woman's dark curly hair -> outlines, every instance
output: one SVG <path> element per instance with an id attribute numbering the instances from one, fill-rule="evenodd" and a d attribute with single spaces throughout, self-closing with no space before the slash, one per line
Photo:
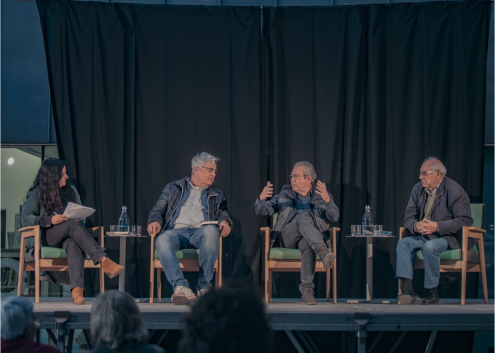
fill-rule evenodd
<path id="1" fill-rule="evenodd" d="M 44 208 L 46 215 L 50 215 L 66 205 L 70 201 L 76 202 L 75 193 L 68 179 L 65 186 L 61 188 L 59 183 L 63 175 L 63 169 L 65 165 L 64 161 L 57 159 L 51 158 L 43 161 L 32 186 L 30 188 L 26 197 L 26 201 L 31 190 L 38 189 L 38 193 L 40 206 Z"/>

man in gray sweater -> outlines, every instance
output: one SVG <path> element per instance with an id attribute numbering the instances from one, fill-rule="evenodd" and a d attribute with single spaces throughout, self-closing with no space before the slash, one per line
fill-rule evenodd
<path id="1" fill-rule="evenodd" d="M 422 304 L 439 304 L 438 286 L 440 277 L 440 254 L 449 249 L 459 249 L 462 238 L 457 237 L 459 230 L 464 226 L 470 226 L 474 223 L 471 214 L 470 201 L 468 196 L 461 186 L 446 176 L 446 169 L 442 162 L 435 157 L 429 157 L 424 162 L 419 173 L 420 182 L 414 186 L 405 212 L 404 226 L 408 229 L 413 236 L 401 239 L 398 243 L 397 248 L 396 277 L 403 280 L 402 293 L 398 298 L 400 304 L 421 304 L 421 298 L 414 292 L 412 284 L 413 269 L 415 258 L 412 254 L 421 249 L 424 260 L 425 270 L 424 288 L 428 289 L 428 295 L 423 299 Z"/>

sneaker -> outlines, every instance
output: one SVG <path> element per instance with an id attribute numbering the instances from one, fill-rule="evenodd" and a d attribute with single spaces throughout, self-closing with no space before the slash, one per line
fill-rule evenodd
<path id="1" fill-rule="evenodd" d="M 195 302 L 196 298 L 195 294 L 189 288 L 182 286 L 178 286 L 175 290 L 173 296 L 172 294 L 171 301 L 176 305 L 189 305 Z"/>
<path id="2" fill-rule="evenodd" d="M 206 294 L 210 289 L 209 287 L 204 287 L 206 288 L 203 288 L 199 290 L 198 291 L 197 296 L 198 298 Z"/>
<path id="3" fill-rule="evenodd" d="M 401 305 L 416 305 L 421 304 L 421 299 L 416 293 L 411 291 L 412 292 L 406 292 L 398 296 L 398 304 Z"/>
<path id="4" fill-rule="evenodd" d="M 316 305 L 317 303 L 317 301 L 314 296 L 314 292 L 310 289 L 306 289 L 302 294 L 301 301 L 305 304 L 312 305 Z"/>
<path id="5" fill-rule="evenodd" d="M 320 252 L 319 256 L 322 261 L 323 267 L 326 269 L 333 267 L 335 258 L 335 254 L 330 250 L 326 248 L 322 248 L 320 251 Z"/>

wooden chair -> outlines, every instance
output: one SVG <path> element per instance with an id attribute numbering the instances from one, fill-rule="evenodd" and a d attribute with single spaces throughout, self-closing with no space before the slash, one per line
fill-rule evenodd
<path id="1" fill-rule="evenodd" d="M 265 245 L 263 254 L 265 269 L 265 305 L 272 301 L 272 272 L 301 272 L 301 254 L 298 249 L 278 248 L 270 248 L 271 230 L 269 227 L 264 227 L 260 230 L 264 240 Z M 333 303 L 337 304 L 337 250 L 336 243 L 337 233 L 341 229 L 333 227 L 329 229 L 332 246 L 335 256 L 334 265 L 331 269 L 333 270 Z M 317 258 L 316 267 L 315 272 L 326 272 L 326 301 L 329 302 L 330 294 L 330 268 L 326 270 L 318 256 Z M 275 214 L 274 220 L 277 218 Z"/>
<path id="2" fill-rule="evenodd" d="M 487 232 L 484 230 L 485 210 L 485 204 L 471 204 L 472 215 L 474 222 L 472 227 L 463 227 L 460 231 L 462 234 L 462 249 L 448 250 L 440 254 L 440 272 L 460 272 L 462 282 L 461 301 L 461 305 L 465 305 L 466 297 L 466 277 L 468 272 L 481 272 L 485 304 L 488 304 L 488 299 L 484 245 L 483 234 Z M 414 269 L 425 269 L 421 250 L 417 250 Z M 401 226 L 399 240 L 412 235 L 408 229 Z M 468 249 L 468 242 L 472 238 L 475 242 L 474 246 Z M 399 294 L 401 294 L 402 280 L 399 279 Z"/>
<path id="3" fill-rule="evenodd" d="M 39 303 L 40 291 L 40 271 L 68 271 L 67 255 L 64 249 L 52 247 L 41 247 L 40 226 L 31 226 L 18 229 L 21 234 L 21 239 L 18 281 L 18 290 L 17 295 L 21 297 L 23 271 L 35 271 L 35 303 Z M 26 239 L 34 236 L 34 254 L 35 258 L 34 262 L 25 263 L 25 255 Z M 99 269 L 100 275 L 100 292 L 104 293 L 104 273 L 100 264 L 95 265 L 88 257 L 85 261 L 84 268 L 92 268 Z M 93 227 L 86 230 L 95 237 L 100 238 L 100 246 L 104 246 L 104 227 Z"/>
<path id="4" fill-rule="evenodd" d="M 154 296 L 154 285 L 155 281 L 154 276 L 154 271 L 156 268 L 157 282 L 157 290 L 158 302 L 161 302 L 161 272 L 163 269 L 159 259 L 158 253 L 155 248 L 155 242 L 156 234 L 151 234 L 151 241 L 150 264 L 150 298 L 149 302 L 153 304 Z M 178 251 L 175 253 L 179 260 L 181 270 L 184 272 L 198 272 L 200 267 L 199 264 L 199 249 L 184 249 Z M 215 278 L 215 287 L 220 288 L 222 284 L 222 238 L 220 235 L 219 242 L 219 251 L 217 259 L 214 266 Z"/>

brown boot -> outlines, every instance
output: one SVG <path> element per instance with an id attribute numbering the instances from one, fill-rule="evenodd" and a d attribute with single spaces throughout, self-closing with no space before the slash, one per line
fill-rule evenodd
<path id="1" fill-rule="evenodd" d="M 72 289 L 72 302 L 77 305 L 80 305 L 85 304 L 85 300 L 83 295 L 83 291 L 84 291 L 82 287 L 76 287 Z"/>
<path id="2" fill-rule="evenodd" d="M 105 259 L 101 261 L 101 265 L 103 270 L 109 277 L 109 278 L 113 278 L 117 276 L 123 269 L 124 271 L 124 266 L 117 264 L 111 260 L 107 257 Z"/>

